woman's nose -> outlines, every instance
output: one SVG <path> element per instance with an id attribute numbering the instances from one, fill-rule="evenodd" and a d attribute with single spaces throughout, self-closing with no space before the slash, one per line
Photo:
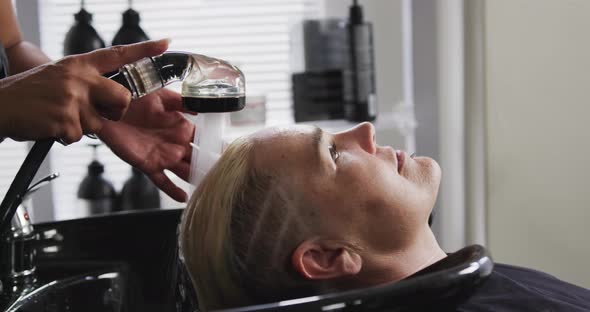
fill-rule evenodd
<path id="1" fill-rule="evenodd" d="M 375 133 L 375 128 L 371 123 L 367 122 L 363 122 L 355 127 L 343 133 L 343 134 L 348 133 L 351 139 L 355 141 L 361 148 L 369 153 L 373 154 L 376 150 Z"/>

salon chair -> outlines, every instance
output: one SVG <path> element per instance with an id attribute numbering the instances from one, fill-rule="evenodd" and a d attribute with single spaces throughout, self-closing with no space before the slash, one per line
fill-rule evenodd
<path id="1" fill-rule="evenodd" d="M 222 312 L 251 312 L 255 311 L 276 312 L 374 311 L 455 311 L 456 307 L 465 301 L 489 277 L 493 270 L 494 264 L 488 252 L 483 246 L 473 245 L 464 248 L 457 252 L 427 268 L 401 281 L 362 289 L 289 300 L 273 303 L 229 309 Z M 197 311 L 195 294 L 184 269 L 180 269 L 178 310 L 185 311 Z"/>

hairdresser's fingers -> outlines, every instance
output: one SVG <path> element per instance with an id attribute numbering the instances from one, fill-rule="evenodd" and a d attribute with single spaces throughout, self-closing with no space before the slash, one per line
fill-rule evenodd
<path id="1" fill-rule="evenodd" d="M 171 90 L 166 89 L 162 89 L 158 91 L 157 90 L 159 96 L 166 111 L 181 111 L 183 110 L 182 99 L 181 95 L 178 93 Z"/>
<path id="2" fill-rule="evenodd" d="M 166 111 L 180 111 L 184 113 L 187 113 L 191 115 L 198 115 L 198 113 L 185 109 L 185 108 L 182 102 L 182 97 L 179 93 L 166 89 L 161 89 L 162 93 L 160 95 L 162 102 L 164 106 Z"/>
<path id="3" fill-rule="evenodd" d="M 181 160 L 190 163 L 192 154 L 193 148 L 190 143 L 193 141 L 195 132 L 195 125 L 187 120 L 181 113 L 175 113 L 179 116 L 168 120 L 174 124 L 175 130 L 174 137 L 173 139 L 179 149 L 179 152 L 182 154 L 176 160 Z"/>
<path id="4" fill-rule="evenodd" d="M 177 186 L 162 172 L 158 172 L 150 175 L 150 178 L 154 184 L 168 195 L 175 200 L 179 202 L 186 202 L 187 195 L 182 189 Z"/>
<path id="5" fill-rule="evenodd" d="M 68 145 L 78 141 L 82 138 L 83 132 L 82 127 L 80 121 L 80 115 L 75 113 L 69 115 L 70 118 L 65 119 L 62 121 L 62 125 L 61 129 L 58 134 L 58 136 L 65 145 Z"/>
<path id="6" fill-rule="evenodd" d="M 179 162 L 178 164 L 171 168 L 169 168 L 169 170 L 182 179 L 188 182 L 189 177 L 191 168 L 190 167 L 190 163 L 188 162 Z"/>
<path id="7" fill-rule="evenodd" d="M 104 120 L 95 109 L 92 105 L 88 105 L 80 110 L 80 120 L 84 134 L 93 134 L 98 133 L 102 130 Z"/>
<path id="8" fill-rule="evenodd" d="M 126 45 L 120 45 L 101 49 L 81 55 L 80 57 L 86 62 L 96 68 L 99 73 L 102 74 L 114 71 L 125 65 L 136 61 L 145 57 L 155 56 L 164 53 L 168 47 L 169 39 L 161 39 L 163 40 L 141 42 L 136 44 Z"/>
<path id="9" fill-rule="evenodd" d="M 98 79 L 94 81 L 91 91 L 91 96 L 94 106 L 99 113 L 106 118 L 115 121 L 120 120 L 127 110 L 132 98 L 130 92 L 125 88 L 119 84 L 109 79 L 102 77 L 98 77 Z"/>
<path id="10" fill-rule="evenodd" d="M 188 145 L 187 147 L 186 145 L 186 151 L 183 156 L 182 161 L 186 162 L 190 164 L 190 163 L 192 159 L 192 153 L 194 148 L 192 146 Z"/>

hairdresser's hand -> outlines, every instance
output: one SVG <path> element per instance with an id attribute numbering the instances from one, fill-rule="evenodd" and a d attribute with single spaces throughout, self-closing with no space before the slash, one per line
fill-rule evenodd
<path id="1" fill-rule="evenodd" d="M 148 175 L 157 186 L 175 200 L 184 202 L 187 196 L 185 192 L 174 184 L 164 173 L 165 168 L 185 180 L 189 179 L 191 150 L 190 143 L 193 139 L 194 127 L 180 112 L 182 109 L 181 96 L 177 93 L 166 89 L 162 89 L 139 99 L 133 101 L 126 114 L 120 122 L 105 121 L 102 131 L 97 133 L 100 139 L 104 141 L 118 156 Z"/>
<path id="2" fill-rule="evenodd" d="M 102 74 L 113 71 L 125 64 L 150 56 L 161 54 L 167 49 L 168 41 L 152 41 L 133 45 L 120 46 L 98 50 L 90 53 L 66 57 L 56 62 L 48 63 L 16 75 L 0 80 L 0 137 L 10 137 L 16 140 L 33 140 L 52 137 L 61 138 L 66 144 L 78 141 L 84 133 L 92 133 L 99 132 L 105 119 L 119 120 L 126 111 L 131 100 L 130 92 L 117 83 L 101 76 Z"/>

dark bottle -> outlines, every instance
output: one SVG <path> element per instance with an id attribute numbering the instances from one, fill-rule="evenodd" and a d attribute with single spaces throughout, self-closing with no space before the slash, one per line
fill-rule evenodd
<path id="1" fill-rule="evenodd" d="M 82 1 L 80 11 L 74 15 L 76 22 L 67 33 L 64 42 L 64 55 L 80 54 L 92 51 L 96 49 L 103 48 L 105 47 L 105 43 L 91 24 L 92 20 L 92 15 L 84 9 L 84 1 Z"/>
<path id="2" fill-rule="evenodd" d="M 112 184 L 103 177 L 104 170 L 104 166 L 97 160 L 96 149 L 99 145 L 97 144 L 90 144 L 94 149 L 94 154 L 92 162 L 88 166 L 88 172 L 80 184 L 78 189 L 77 196 L 79 198 L 82 205 L 79 209 L 86 209 L 87 214 L 103 214 L 113 211 L 114 202 L 116 198 L 116 192 Z"/>
<path id="3" fill-rule="evenodd" d="M 376 117 L 376 106 L 375 81 L 372 29 L 372 23 L 364 22 L 362 9 L 358 4 L 357 0 L 354 0 L 353 4 L 350 8 L 350 13 L 348 25 L 348 60 L 347 65 L 344 71 L 344 105 L 345 115 L 348 120 L 357 122 L 364 121 L 373 121 Z"/>
<path id="4" fill-rule="evenodd" d="M 131 8 L 125 11 L 122 15 L 123 23 L 121 27 L 117 32 L 114 38 L 113 37 L 112 45 L 119 45 L 130 44 L 149 40 L 149 38 L 142 28 L 139 26 L 140 18 L 139 13 Z"/>
<path id="5" fill-rule="evenodd" d="M 134 167 L 132 169 L 132 176 L 125 182 L 120 195 L 120 210 L 132 210 L 149 209 L 160 208 L 160 196 L 158 188 L 139 170 Z"/>

